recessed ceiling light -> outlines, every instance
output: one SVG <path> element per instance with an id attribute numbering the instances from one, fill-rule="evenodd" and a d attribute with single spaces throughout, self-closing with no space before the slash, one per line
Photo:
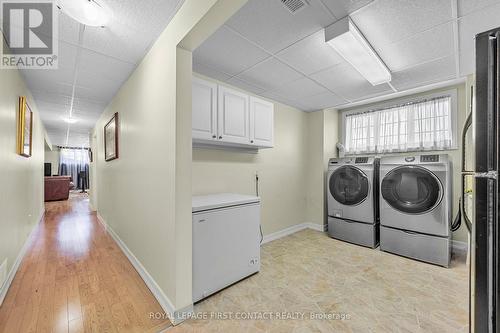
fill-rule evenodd
<path id="1" fill-rule="evenodd" d="M 325 40 L 330 45 L 348 62 L 366 79 L 374 86 L 391 81 L 391 73 L 387 67 L 349 17 L 346 17 L 333 24 L 325 29 Z"/>
<path id="2" fill-rule="evenodd" d="M 79 119 L 71 118 L 73 117 L 70 117 L 62 119 L 67 123 L 69 124 L 73 124 L 79 121 L 77 120 Z"/>
<path id="3" fill-rule="evenodd" d="M 66 14 L 75 20 L 85 25 L 90 26 L 102 27 L 106 26 L 109 22 L 111 17 L 111 12 L 107 6 L 100 0 L 58 0 L 58 5 L 61 10 Z"/>

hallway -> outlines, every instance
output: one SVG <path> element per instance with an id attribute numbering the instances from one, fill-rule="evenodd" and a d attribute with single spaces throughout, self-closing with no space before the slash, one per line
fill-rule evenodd
<path id="1" fill-rule="evenodd" d="M 28 251 L 21 264 L 0 310 L 0 333 L 31 332 L 158 332 L 171 325 L 168 319 L 150 319 L 150 312 L 163 312 L 160 306 L 122 251 L 98 221 L 95 213 L 90 212 L 88 195 L 72 193 L 68 201 L 52 202 L 45 204 L 46 213 L 42 221 L 35 231 Z"/>

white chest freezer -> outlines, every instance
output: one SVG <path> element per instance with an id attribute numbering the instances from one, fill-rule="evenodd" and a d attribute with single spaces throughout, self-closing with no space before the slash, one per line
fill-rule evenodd
<path id="1" fill-rule="evenodd" d="M 198 301 L 260 270 L 260 197 L 234 194 L 215 194 L 204 196 L 195 196 L 192 200 L 193 244 L 193 303 Z"/>

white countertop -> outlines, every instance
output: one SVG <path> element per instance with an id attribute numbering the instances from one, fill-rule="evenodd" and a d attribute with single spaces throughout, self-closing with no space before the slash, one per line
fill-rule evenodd
<path id="1" fill-rule="evenodd" d="M 192 196 L 192 212 L 196 212 L 214 209 L 240 205 L 256 203 L 260 203 L 260 198 L 256 196 L 245 195 L 229 193 L 218 193 L 220 194 L 215 194 L 200 196 Z"/>

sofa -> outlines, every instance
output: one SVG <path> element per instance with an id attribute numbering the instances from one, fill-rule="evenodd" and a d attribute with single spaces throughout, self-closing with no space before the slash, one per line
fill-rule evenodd
<path id="1" fill-rule="evenodd" d="M 45 196 L 45 202 L 50 201 L 54 201 L 67 200 L 69 197 L 69 193 L 72 186 L 71 180 L 71 176 L 54 176 L 50 177 L 45 177 L 45 184 L 44 188 Z"/>

